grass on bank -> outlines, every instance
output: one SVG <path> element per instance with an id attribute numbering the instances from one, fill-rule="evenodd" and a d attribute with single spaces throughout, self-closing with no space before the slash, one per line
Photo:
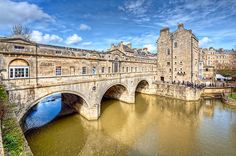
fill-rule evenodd
<path id="1" fill-rule="evenodd" d="M 10 156 L 19 156 L 22 152 L 24 149 L 24 140 L 22 136 L 23 135 L 21 130 L 16 119 L 12 114 L 13 108 L 8 105 L 8 99 L 7 94 L 3 86 L 0 86 L 0 116 L 1 114 L 0 118 L 2 121 L 2 130 L 3 145 L 4 147 L 5 153 Z"/>
<path id="2" fill-rule="evenodd" d="M 236 92 L 231 94 L 230 95 L 231 98 L 236 100 Z"/>

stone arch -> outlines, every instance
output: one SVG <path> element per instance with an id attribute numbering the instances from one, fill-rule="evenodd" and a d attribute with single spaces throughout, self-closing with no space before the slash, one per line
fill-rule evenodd
<path id="1" fill-rule="evenodd" d="M 149 84 L 148 80 L 144 79 L 137 81 L 136 85 L 134 85 L 135 87 L 134 92 L 144 93 L 148 93 L 148 91 L 150 87 L 150 82 Z"/>
<path id="2" fill-rule="evenodd" d="M 83 108 L 82 106 L 79 113 L 79 110 L 77 110 L 79 114 L 80 113 L 83 116 L 84 116 L 84 110 L 88 108 L 89 106 L 89 104 L 87 100 L 83 94 L 73 91 L 67 90 L 64 90 L 60 91 L 54 91 L 43 95 L 37 98 L 34 101 L 27 104 L 27 108 L 22 111 L 19 115 L 19 118 L 20 124 L 24 118 L 30 110 L 42 100 L 54 94 L 60 93 L 63 94 L 68 94 L 75 95 L 82 99 L 82 104 Z"/>
<path id="3" fill-rule="evenodd" d="M 111 84 L 102 89 L 100 93 L 101 93 L 98 101 L 99 101 L 100 104 L 103 98 L 106 94 L 108 91 L 108 95 L 107 93 L 108 97 L 110 94 L 110 97 L 116 99 L 126 102 L 126 99 L 125 101 L 123 96 L 122 98 L 122 94 L 129 94 L 128 88 L 129 87 L 121 83 L 114 83 L 116 84 Z M 121 94 L 119 95 L 115 96 L 117 95 L 112 96 L 111 93 L 112 91 L 116 91 L 114 90 L 117 89 L 118 89 L 116 93 Z M 111 89 L 115 89 L 113 90 Z"/>

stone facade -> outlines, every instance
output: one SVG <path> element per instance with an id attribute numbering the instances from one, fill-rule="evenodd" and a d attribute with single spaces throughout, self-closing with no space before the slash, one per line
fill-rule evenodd
<path id="1" fill-rule="evenodd" d="M 227 69 L 230 70 L 236 70 L 236 52 L 233 50 L 229 50 L 219 49 L 217 50 L 213 48 L 205 49 L 201 49 L 201 50 L 204 56 L 204 65 L 208 66 L 212 66 L 217 70 Z"/>
<path id="2" fill-rule="evenodd" d="M 150 94 L 155 94 L 156 85 L 152 84 L 156 79 L 156 56 L 148 52 L 144 49 L 135 49 L 128 45 L 121 43 L 117 46 L 114 46 L 106 52 L 102 52 L 71 48 L 39 44 L 19 38 L 5 38 L 0 40 L 1 75 L 3 84 L 5 85 L 9 95 L 10 102 L 17 104 L 16 115 L 17 113 L 18 120 L 21 120 L 30 108 L 43 98 L 54 93 L 67 93 L 74 94 L 80 97 L 83 101 L 79 107 L 76 106 L 76 109 L 81 115 L 90 120 L 97 119 L 100 115 L 100 106 L 103 96 L 108 96 L 129 103 L 134 103 L 135 97 L 135 91 Z"/>
<path id="3" fill-rule="evenodd" d="M 178 29 L 174 32 L 170 33 L 169 28 L 165 28 L 160 31 L 160 36 L 157 41 L 158 57 L 158 75 L 160 80 L 165 81 L 171 82 L 176 81 L 184 81 L 195 82 L 195 83 L 199 81 L 199 55 L 198 40 L 194 34 L 193 35 L 192 30 L 187 30 L 185 29 L 183 24 L 179 24 Z"/>
<path id="4" fill-rule="evenodd" d="M 186 101 L 197 101 L 201 98 L 202 90 L 194 88 L 187 87 L 183 85 L 173 84 L 171 84 L 159 82 L 158 84 L 157 82 L 157 92 L 156 94 L 160 96 L 164 96 L 166 97 L 178 99 Z"/>

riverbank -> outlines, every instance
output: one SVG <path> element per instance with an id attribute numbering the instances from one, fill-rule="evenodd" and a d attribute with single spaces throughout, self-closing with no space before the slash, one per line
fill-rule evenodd
<path id="1" fill-rule="evenodd" d="M 24 135 L 18 122 L 15 115 L 14 111 L 14 107 L 13 105 L 9 105 L 7 95 L 3 87 L 4 86 L 0 86 L 1 107 L 4 112 L 2 112 L 1 121 L 1 129 L 2 143 L 0 149 L 1 147 L 1 155 L 19 156 L 20 155 L 25 156 L 29 156 L 33 155 L 28 145 Z"/>
<path id="2" fill-rule="evenodd" d="M 222 99 L 224 103 L 228 105 L 236 108 L 236 93 L 231 93 L 233 94 L 228 94 L 222 95 Z"/>

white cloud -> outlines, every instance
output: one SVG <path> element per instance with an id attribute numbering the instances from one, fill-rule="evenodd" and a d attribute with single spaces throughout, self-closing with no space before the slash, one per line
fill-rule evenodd
<path id="1" fill-rule="evenodd" d="M 91 27 L 85 24 L 80 24 L 80 25 L 79 29 L 82 30 L 91 30 Z"/>
<path id="2" fill-rule="evenodd" d="M 203 47 L 207 47 L 208 45 L 209 44 L 213 41 L 207 37 L 203 37 L 199 42 L 199 46 Z"/>
<path id="3" fill-rule="evenodd" d="M 58 42 L 62 42 L 63 40 L 62 38 L 54 34 L 50 35 L 51 34 L 43 34 L 42 32 L 35 30 L 33 32 L 32 30 L 31 36 L 31 40 L 39 43 L 43 43 Z"/>
<path id="4" fill-rule="evenodd" d="M 82 42 L 82 37 L 81 37 L 76 34 L 72 34 L 74 35 L 70 36 L 67 38 L 65 43 L 68 45 L 71 45 L 79 43 L 81 40 Z"/>
<path id="5" fill-rule="evenodd" d="M 148 48 L 148 51 L 152 52 L 156 51 L 157 47 L 155 45 L 151 44 L 147 44 L 143 46 L 145 47 L 143 48 Z"/>
<path id="6" fill-rule="evenodd" d="M 19 24 L 27 22 L 40 20 L 44 20 L 48 21 L 53 20 L 53 18 L 42 10 L 41 8 L 34 4 L 31 4 L 27 2 L 16 2 L 9 0 L 0 0 L 0 11 L 1 9 L 0 18 L 0 26 L 9 25 Z"/>
<path id="7" fill-rule="evenodd" d="M 145 16 L 143 15 L 147 12 L 150 5 L 149 1 L 150 2 L 151 1 L 143 0 L 126 0 L 123 6 L 119 6 L 118 9 L 127 13 L 129 13 L 139 16 Z"/>
<path id="8" fill-rule="evenodd" d="M 93 43 L 91 42 L 84 42 L 82 43 L 81 44 L 81 45 L 86 46 L 91 45 Z"/>

